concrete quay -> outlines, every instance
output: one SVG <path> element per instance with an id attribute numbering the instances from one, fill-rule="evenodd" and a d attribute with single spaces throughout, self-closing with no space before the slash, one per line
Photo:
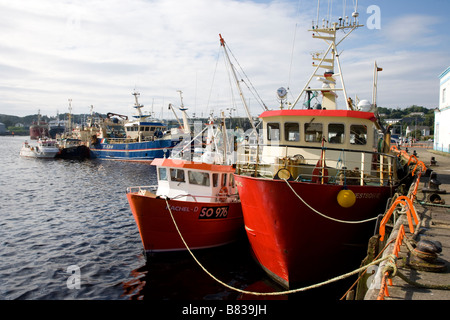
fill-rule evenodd
<path id="1" fill-rule="evenodd" d="M 414 225 L 414 233 L 410 233 L 406 215 L 400 215 L 394 226 L 387 242 L 391 241 L 396 239 L 401 225 L 403 224 L 405 232 L 405 237 L 399 251 L 399 256 L 396 263 L 397 267 L 392 278 L 392 285 L 387 285 L 387 291 L 380 295 L 380 289 L 383 285 L 383 277 L 388 260 L 383 261 L 375 272 L 374 277 L 369 289 L 364 296 L 364 300 L 375 300 L 379 299 L 390 300 L 450 300 L 450 155 L 432 150 L 414 147 L 408 147 L 408 152 L 411 156 L 416 151 L 418 161 L 423 161 L 428 168 L 437 174 L 437 180 L 442 183 L 437 187 L 441 193 L 426 193 L 430 177 L 421 177 L 416 199 L 413 204 L 419 221 L 418 225 Z M 442 251 L 436 250 L 433 256 L 437 256 L 437 260 L 426 255 L 424 261 L 423 251 L 416 252 L 418 242 L 426 243 L 427 240 L 441 243 Z M 383 257 L 391 255 L 394 249 L 393 243 L 383 252 Z M 442 202 L 438 204 L 430 201 L 435 199 L 437 194 Z M 432 157 L 436 160 L 436 164 L 432 165 Z"/>

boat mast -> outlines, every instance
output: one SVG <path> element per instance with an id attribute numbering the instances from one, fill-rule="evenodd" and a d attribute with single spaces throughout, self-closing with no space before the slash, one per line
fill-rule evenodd
<path id="1" fill-rule="evenodd" d="M 250 123 L 255 133 L 256 134 L 257 134 L 257 130 L 254 124 L 251 116 L 241 88 L 237 77 L 234 68 L 233 64 L 232 64 L 225 46 L 225 41 L 222 37 L 221 34 L 219 34 L 221 46 L 223 47 L 225 54 L 226 57 L 231 69 L 233 76 L 238 88 L 240 96 L 244 106 L 247 116 L 250 121 Z"/>
<path id="2" fill-rule="evenodd" d="M 177 115 L 174 109 L 174 106 L 170 103 L 168 107 L 173 113 L 180 127 L 181 128 L 182 128 L 184 133 L 186 134 L 190 134 L 190 128 L 188 123 L 187 116 L 186 112 L 187 108 L 185 108 L 183 103 L 182 92 L 181 90 L 177 90 L 178 93 L 180 93 L 181 105 L 182 106 L 177 108 L 182 112 L 183 120 L 183 124 L 182 124 Z"/>
<path id="3" fill-rule="evenodd" d="M 221 126 L 223 138 L 223 143 L 224 159 L 224 163 L 227 164 L 228 164 L 228 138 L 225 120 L 225 116 L 223 110 L 221 113 Z"/>
<path id="4" fill-rule="evenodd" d="M 321 58 L 320 53 L 313 54 L 313 61 L 319 61 L 318 66 L 313 62 L 315 69 L 302 90 L 290 108 L 293 109 L 305 92 L 310 93 L 315 91 L 323 93 L 322 108 L 331 109 L 337 109 L 336 100 L 338 90 L 343 92 L 346 105 L 346 109 L 354 110 L 353 104 L 347 95 L 338 53 L 337 46 L 352 32 L 357 28 L 362 27 L 358 20 L 357 4 L 356 2 L 355 11 L 352 13 L 353 21 L 350 21 L 348 16 L 344 19 L 340 16 L 339 23 L 335 22 L 330 24 L 328 20 L 323 19 L 321 28 L 318 24 L 319 15 L 319 6 L 318 8 L 318 14 L 316 23 L 313 22 L 312 28 L 313 38 L 322 39 L 328 44 L 328 48 Z M 322 88 L 310 88 L 310 82 L 316 76 L 322 83 Z M 336 33 L 339 30 L 348 30 L 343 38 L 337 42 Z M 339 76 L 342 88 L 336 88 L 336 82 L 333 76 Z M 317 73 L 320 67 L 326 70 L 323 74 Z M 335 61 L 337 65 L 338 73 L 334 73 Z M 320 0 L 318 5 L 320 6 Z M 331 56 L 329 57 L 330 52 Z"/>
<path id="5" fill-rule="evenodd" d="M 179 109 L 182 111 L 183 123 L 184 133 L 189 134 L 190 132 L 190 128 L 188 123 L 186 111 L 188 109 L 184 107 L 183 99 L 182 94 L 183 92 L 180 90 L 176 91 L 179 92 L 180 95 L 181 105 Z"/>
<path id="6" fill-rule="evenodd" d="M 376 61 L 374 63 L 374 72 L 373 89 L 372 106 L 374 109 L 377 105 L 377 101 L 376 103 L 377 97 L 377 88 L 378 76 L 378 72 L 383 70 L 382 68 L 378 67 Z"/>
<path id="7" fill-rule="evenodd" d="M 135 103 L 134 108 L 137 110 L 138 114 L 137 118 L 139 118 L 139 119 L 143 118 L 142 112 L 141 111 L 141 107 L 142 109 L 143 105 L 139 104 L 138 100 L 138 96 L 140 96 L 140 93 L 135 91 L 131 94 L 135 96 Z"/>
<path id="8" fill-rule="evenodd" d="M 71 106 L 72 99 L 68 99 L 69 105 L 68 111 L 69 109 L 68 118 L 68 126 L 67 130 L 70 136 L 72 133 L 72 104 Z"/>

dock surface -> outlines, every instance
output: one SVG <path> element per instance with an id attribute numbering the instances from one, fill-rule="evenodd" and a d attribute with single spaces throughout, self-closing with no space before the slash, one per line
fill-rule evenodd
<path id="1" fill-rule="evenodd" d="M 402 243 L 397 261 L 397 272 L 391 279 L 393 285 L 387 285 L 387 290 L 380 294 L 380 289 L 383 285 L 381 272 L 377 271 L 371 287 L 366 294 L 364 300 L 450 300 L 450 174 L 450 154 L 443 153 L 428 149 L 409 147 L 408 153 L 412 154 L 416 150 L 417 159 L 424 162 L 427 168 L 437 173 L 437 180 L 441 183 L 438 187 L 440 193 L 427 193 L 429 176 L 421 177 L 416 199 L 413 204 L 419 220 L 413 233 L 410 232 L 406 218 L 397 220 L 389 238 L 395 239 L 400 225 L 403 224 L 405 231 L 405 239 Z M 418 255 L 415 246 L 410 246 L 425 240 L 439 242 L 442 246 L 442 251 L 436 254 L 438 259 L 429 261 L 423 260 L 423 256 Z M 392 245 L 385 250 L 384 255 L 392 254 L 394 246 Z M 432 156 L 437 163 L 432 164 Z M 379 269 L 382 270 L 382 262 Z M 431 194 L 435 196 L 430 198 Z"/>

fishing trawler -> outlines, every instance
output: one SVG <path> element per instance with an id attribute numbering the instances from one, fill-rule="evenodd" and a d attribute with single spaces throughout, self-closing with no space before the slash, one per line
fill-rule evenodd
<path id="1" fill-rule="evenodd" d="M 356 269 L 366 252 L 367 241 L 373 234 L 377 217 L 384 212 L 388 199 L 396 191 L 404 172 L 404 168 L 395 155 L 389 152 L 390 133 L 379 122 L 376 115 L 376 100 L 354 103 L 345 90 L 338 52 L 338 45 L 344 39 L 337 39 L 337 31 L 343 31 L 344 38 L 359 27 L 358 14 L 354 12 L 351 19 L 342 19 L 337 23 L 312 24 L 313 38 L 326 41 L 328 48 L 322 55 L 314 55 L 314 71 L 301 92 L 293 103 L 286 103 L 287 90 L 283 88 L 278 89 L 280 109 L 264 111 L 261 115 L 263 143 L 250 146 L 243 146 L 239 151 L 235 177 L 244 216 L 245 229 L 255 258 L 268 275 L 286 288 L 319 282 Z M 338 105 L 338 93 L 344 96 L 344 104 Z M 302 108 L 295 109 L 302 96 L 305 102 Z M 375 63 L 374 80 L 380 70 Z M 225 42 L 221 36 L 221 46 L 227 51 Z M 317 86 L 310 83 L 314 78 L 320 82 Z M 377 90 L 374 84 L 374 98 Z"/>
<path id="2" fill-rule="evenodd" d="M 159 120 L 153 118 L 149 115 L 143 115 L 141 109 L 144 107 L 138 101 L 139 92 L 133 92 L 135 99 L 135 103 L 134 107 L 138 114 L 134 116 L 135 120 L 129 121 L 127 116 L 112 113 L 108 113 L 106 119 L 102 119 L 100 123 L 91 125 L 91 131 L 95 134 L 91 135 L 90 148 L 92 158 L 129 161 L 150 161 L 156 158 L 161 158 L 179 142 L 179 137 L 174 138 L 171 132 L 167 132 L 167 128 L 166 124 Z"/>
<path id="3" fill-rule="evenodd" d="M 29 129 L 30 137 L 31 140 L 37 140 L 41 138 L 46 138 L 50 137 L 49 132 L 49 127 L 48 123 L 41 119 L 41 117 L 40 110 L 38 110 L 37 120 L 33 122 Z"/>
<path id="4" fill-rule="evenodd" d="M 206 146 L 202 148 L 202 139 L 198 140 L 199 133 L 193 140 L 197 145 L 191 153 L 191 141 L 179 145 L 172 151 L 172 155 L 168 158 L 160 158 L 153 160 L 151 164 L 156 166 L 158 183 L 156 193 L 151 186 L 131 187 L 127 189 L 127 198 L 134 218 L 138 227 L 142 242 L 146 253 L 151 253 L 186 250 L 186 246 L 190 249 L 201 249 L 215 247 L 227 244 L 237 240 L 243 229 L 243 220 L 241 207 L 233 176 L 235 170 L 233 156 L 227 149 L 226 133 L 223 129 L 222 144 L 218 144 L 218 130 L 214 130 L 214 121 L 210 120 L 201 133 L 207 130 Z"/>

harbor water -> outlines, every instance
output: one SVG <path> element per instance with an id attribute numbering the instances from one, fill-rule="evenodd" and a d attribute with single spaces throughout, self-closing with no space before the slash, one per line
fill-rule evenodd
<path id="1" fill-rule="evenodd" d="M 236 299 L 237 293 L 227 290 L 204 273 L 187 253 L 150 257 L 148 263 L 143 252 L 140 237 L 126 198 L 126 188 L 130 186 L 156 184 L 154 168 L 147 164 L 94 160 L 77 161 L 73 160 L 48 160 L 21 158 L 18 153 L 26 137 L 0 137 L 0 165 L 1 169 L 0 194 L 0 299 L 99 299 L 103 300 L 122 299 Z M 199 252 L 199 259 L 221 278 L 239 286 L 239 281 L 255 281 L 252 277 L 259 278 L 261 274 L 248 256 L 247 248 L 236 244 L 225 248 Z M 72 282 L 74 276 L 79 276 L 79 282 Z"/>
<path id="2" fill-rule="evenodd" d="M 139 234 L 126 198 L 126 187 L 156 184 L 156 173 L 153 167 L 147 164 L 96 160 L 49 160 L 20 158 L 19 153 L 22 144 L 27 137 L 0 137 L 0 300 L 172 300 L 226 300 L 255 299 L 255 296 L 245 296 L 218 283 L 203 271 L 187 252 L 145 258 Z M 228 285 L 250 291 L 282 291 L 280 287 L 270 280 L 252 258 L 244 232 L 240 241 L 224 247 L 197 251 L 196 256 L 209 272 Z M 348 287 L 346 283 L 330 298 L 337 301 Z M 327 287 L 321 291 L 306 293 L 307 297 L 330 292 Z M 275 299 L 288 299 L 287 296 L 276 296 Z"/>

